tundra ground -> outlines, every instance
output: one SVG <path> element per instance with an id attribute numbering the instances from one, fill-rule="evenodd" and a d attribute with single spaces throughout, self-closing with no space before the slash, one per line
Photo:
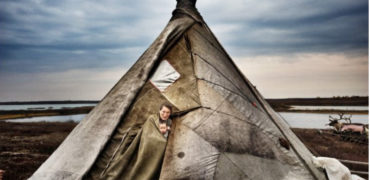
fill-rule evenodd
<path id="1" fill-rule="evenodd" d="M 35 123 L 9 123 L 0 121 L 0 168 L 6 171 L 4 175 L 4 180 L 11 180 L 26 179 L 31 176 L 34 171 L 44 162 L 59 145 L 77 124 L 72 122 L 60 123 L 47 123 L 43 122 Z M 339 136 L 331 135 L 330 130 L 323 130 L 319 131 L 315 129 L 292 129 L 315 156 L 326 156 L 341 159 L 360 161 L 368 162 L 368 145 L 364 144 L 359 144 L 342 141 Z M 359 171 L 368 171 L 367 168 L 361 167 L 349 167 L 352 169 L 354 168 Z"/>

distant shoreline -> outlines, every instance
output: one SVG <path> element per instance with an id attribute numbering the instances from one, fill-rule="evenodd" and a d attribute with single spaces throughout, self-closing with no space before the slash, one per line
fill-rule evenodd
<path id="1" fill-rule="evenodd" d="M 340 113 L 349 114 L 366 115 L 368 114 L 368 111 L 366 110 L 338 110 L 334 109 L 332 110 L 274 110 L 277 112 L 283 112 L 300 113 L 309 113 L 326 114 L 336 114 Z"/>
<path id="2" fill-rule="evenodd" d="M 307 113 L 329 113 L 335 114 L 339 113 L 354 114 L 368 114 L 368 110 L 351 110 L 329 109 L 319 109 L 315 110 L 303 109 L 305 110 L 297 109 L 291 109 L 291 106 L 368 106 L 368 97 L 353 96 L 355 97 L 345 97 L 323 98 L 297 98 L 275 99 L 266 99 L 267 101 L 272 107 L 276 112 L 284 112 Z M 86 106 L 84 107 L 73 107 L 58 109 L 44 109 L 40 110 L 36 109 L 20 110 L 0 110 L 0 120 L 13 119 L 47 116 L 67 115 L 86 114 L 90 112 L 95 106 Z M 26 101 L 4 102 L 0 102 L 0 105 L 31 105 L 54 104 L 97 104 L 101 101 L 91 100 L 67 100 L 63 101 Z"/>
<path id="3" fill-rule="evenodd" d="M 22 105 L 45 104 L 88 104 L 97 103 L 101 102 L 97 100 L 64 100 L 62 101 L 16 101 L 0 102 L 0 105 Z"/>
<path id="4" fill-rule="evenodd" d="M 352 96 L 350 97 L 332 97 L 328 98 L 328 97 L 305 98 L 278 98 L 280 99 L 267 98 L 266 101 L 272 105 L 281 106 L 294 106 L 292 105 L 308 106 L 312 105 L 313 106 L 368 106 L 369 102 L 368 99 L 370 98 L 367 96 Z M 0 102 L 0 105 L 21 105 L 42 104 L 83 104 L 98 103 L 101 101 L 97 100 L 54 100 L 50 101 L 14 101 Z"/>
<path id="5" fill-rule="evenodd" d="M 274 99 L 266 99 L 269 104 L 274 107 L 275 106 L 368 106 L 369 104 L 369 97 L 367 96 L 353 96 L 351 97 L 339 97 L 323 98 L 319 97 L 315 98 L 294 98 Z"/>
<path id="6" fill-rule="evenodd" d="M 47 116 L 71 115 L 83 114 L 87 114 L 95 107 L 93 106 L 85 106 L 83 107 L 76 107 L 60 109 L 56 109 L 36 110 L 0 110 L 0 121 L 3 120 L 13 119 L 26 118 L 36 117 Z M 306 113 L 323 113 L 336 114 L 340 113 L 351 114 L 360 114 L 360 115 L 364 114 L 368 114 L 368 111 L 364 110 L 299 110 L 279 109 L 275 109 L 276 112 L 285 112 Z"/>

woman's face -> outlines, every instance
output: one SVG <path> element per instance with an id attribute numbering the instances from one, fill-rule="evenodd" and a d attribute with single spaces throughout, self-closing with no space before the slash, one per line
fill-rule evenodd
<path id="1" fill-rule="evenodd" d="M 167 120 L 170 116 L 171 112 L 170 109 L 164 106 L 163 106 L 161 110 L 159 111 L 160 117 L 162 120 Z"/>

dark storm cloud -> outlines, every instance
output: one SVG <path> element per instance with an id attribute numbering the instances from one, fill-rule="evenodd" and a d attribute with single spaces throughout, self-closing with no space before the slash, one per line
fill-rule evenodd
<path id="1" fill-rule="evenodd" d="M 276 41 L 265 42 L 252 39 L 253 44 L 251 44 L 252 47 L 258 45 L 271 49 L 275 47 L 281 50 L 295 52 L 299 51 L 300 52 L 338 51 L 358 49 L 360 48 L 367 49 L 368 39 L 368 21 L 367 16 L 368 12 L 367 5 L 359 5 L 359 6 L 346 9 L 339 9 L 336 11 L 294 19 L 270 20 L 266 20 L 262 21 L 254 20 L 244 26 L 251 27 L 254 29 L 261 29 L 268 28 L 287 32 L 286 34 L 282 33 Z"/>
<path id="2" fill-rule="evenodd" d="M 145 47 L 134 46 L 139 48 L 129 48 L 124 44 L 73 44 L 51 45 L 33 45 L 11 44 L 3 45 L 2 43 L 0 51 L 0 56 L 6 60 L 0 62 L 0 67 L 8 67 L 1 70 L 3 72 L 23 72 L 21 73 L 30 72 L 48 72 L 61 71 L 71 69 L 85 69 L 98 67 L 105 68 L 117 66 L 121 66 L 125 67 L 131 64 L 137 57 L 134 56 L 135 52 L 141 52 L 139 51 Z"/>
<path id="3" fill-rule="evenodd" d="M 19 71 L 25 72 L 52 71 L 57 71 L 75 68 L 81 68 L 123 66 L 130 64 L 135 61 L 160 31 L 160 26 L 164 26 L 170 15 L 169 11 L 166 16 L 161 12 L 157 12 L 150 7 L 150 3 L 127 1 L 108 1 L 102 4 L 98 1 L 92 1 L 88 2 L 80 1 L 49 1 L 35 0 L 33 1 L 4 1 L 0 2 L 0 31 L 2 35 L 0 37 L 0 66 L 2 72 L 6 71 L 10 72 Z M 138 13 L 144 11 L 148 13 Z"/>
<path id="4" fill-rule="evenodd" d="M 99 86 L 109 89 L 125 70 L 129 68 L 161 32 L 170 18 L 176 3 L 176 0 L 109 0 L 105 1 L 61 0 L 1 0 L 0 8 L 0 99 L 16 100 L 33 99 L 51 99 L 56 96 L 69 98 L 69 94 L 62 94 L 72 89 L 86 87 L 84 92 L 90 92 L 89 98 L 98 99 L 104 94 L 104 90 L 89 91 L 94 87 Z M 309 64 L 310 59 L 305 61 L 301 58 L 295 59 L 294 54 L 306 54 L 332 53 L 334 58 L 341 57 L 334 54 L 342 53 L 346 57 L 353 56 L 365 63 L 368 52 L 368 0 L 301 0 L 297 1 L 279 0 L 232 0 L 228 1 L 220 0 L 198 0 L 197 7 L 205 20 L 230 55 L 236 59 L 255 58 L 262 64 L 267 62 L 272 57 L 279 57 L 277 61 L 292 62 L 304 61 Z M 64 80 L 57 85 L 53 85 L 48 96 L 44 96 L 43 90 L 56 80 Z M 71 98 L 82 99 L 78 94 Z M 319 58 L 327 58 L 319 54 Z M 342 63 L 348 60 L 342 58 Z M 335 74 L 329 77 L 338 77 Z M 89 82 L 85 81 L 90 78 Z"/>
<path id="5" fill-rule="evenodd" d="M 122 1 L 114 0 L 105 2 L 95 1 L 50 1 L 34 0 L 32 1 L 1 1 L 0 6 L 0 55 L 2 68 L 8 71 L 20 69 L 6 66 L 15 63 L 10 61 L 19 61 L 15 64 L 29 63 L 28 71 L 39 70 L 39 64 L 47 66 L 51 69 L 64 69 L 60 61 L 82 67 L 101 66 L 104 57 L 110 61 L 104 65 L 111 66 L 121 65 L 133 62 L 150 44 L 163 28 L 170 17 L 175 1 L 171 4 L 166 1 Z M 272 3 L 268 1 L 240 1 L 236 0 L 229 3 L 213 1 L 198 1 L 198 8 L 206 21 L 216 33 L 216 35 L 232 54 L 240 56 L 251 54 L 275 54 L 300 52 L 339 51 L 347 51 L 367 48 L 368 15 L 367 2 L 363 0 L 350 2 L 337 0 L 323 1 L 302 1 L 298 2 L 276 1 Z M 122 53 L 109 55 L 105 50 L 116 50 L 121 49 Z M 125 51 L 126 48 L 136 47 L 137 51 Z M 65 64 L 65 68 L 71 67 Z"/>
<path id="6" fill-rule="evenodd" d="M 312 52 L 326 52 L 361 51 L 367 54 L 368 34 L 368 2 L 364 0 L 356 1 L 335 0 L 319 1 L 305 0 L 307 1 L 289 1 L 277 0 L 272 3 L 267 1 L 238 1 L 230 8 L 207 4 L 220 11 L 217 13 L 211 13 L 211 10 L 203 9 L 209 14 L 208 19 L 208 23 L 218 36 L 226 47 L 233 55 L 242 56 L 249 55 L 299 53 Z"/>

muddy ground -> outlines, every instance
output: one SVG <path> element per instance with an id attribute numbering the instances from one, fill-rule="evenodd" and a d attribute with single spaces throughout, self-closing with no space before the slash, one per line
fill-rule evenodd
<path id="1" fill-rule="evenodd" d="M 77 124 L 72 122 L 60 123 L 47 123 L 43 122 L 37 123 L 8 123 L 0 121 L 0 169 L 6 170 L 4 177 L 5 180 L 15 180 L 28 178 L 51 154 L 59 145 L 69 133 Z M 341 141 L 340 136 L 334 135 L 328 130 L 323 130 L 319 131 L 314 129 L 293 129 L 294 131 L 303 142 L 312 151 L 314 155 L 334 157 L 340 159 L 360 161 L 368 162 L 368 145 Z M 350 168 L 363 171 L 368 171 L 367 167 L 350 167 Z"/>

